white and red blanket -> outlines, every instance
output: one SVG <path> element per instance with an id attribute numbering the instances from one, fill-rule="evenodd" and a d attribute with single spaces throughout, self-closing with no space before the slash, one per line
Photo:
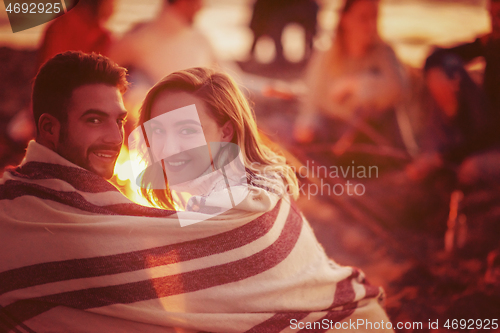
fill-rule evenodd
<path id="1" fill-rule="evenodd" d="M 97 175 L 76 166 L 39 144 L 31 141 L 25 159 L 20 167 L 6 171 L 0 182 L 0 332 L 293 332 L 306 324 L 323 323 L 306 332 L 326 332 L 325 320 L 331 323 L 361 319 L 377 322 L 389 320 L 380 305 L 381 290 L 366 283 L 362 272 L 351 267 L 340 266 L 328 258 L 317 241 L 309 225 L 291 201 L 282 199 L 259 212 L 234 209 L 205 221 L 181 228 L 175 212 L 140 206 L 129 201 L 112 185 Z M 192 213 L 194 218 L 199 219 L 199 213 Z"/>

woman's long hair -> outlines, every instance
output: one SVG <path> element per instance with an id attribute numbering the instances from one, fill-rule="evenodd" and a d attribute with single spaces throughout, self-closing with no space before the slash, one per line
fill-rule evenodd
<path id="1" fill-rule="evenodd" d="M 139 126 L 151 119 L 151 110 L 156 100 L 162 95 L 169 92 L 186 92 L 202 100 L 210 111 L 211 115 L 218 125 L 223 126 L 228 120 L 232 123 L 235 134 L 231 142 L 237 144 L 241 151 L 245 167 L 258 174 L 279 174 L 283 180 L 287 192 L 295 198 L 298 196 L 298 184 L 296 176 L 292 168 L 286 164 L 285 158 L 272 150 L 263 143 L 258 131 L 255 116 L 246 99 L 233 80 L 226 74 L 205 68 L 193 68 L 172 73 L 163 79 L 150 89 L 140 109 Z M 151 204 L 164 208 L 171 209 L 175 207 L 167 184 L 167 189 L 158 190 L 143 184 L 141 192 Z"/>
<path id="2" fill-rule="evenodd" d="M 459 89 L 456 96 L 458 103 L 458 109 L 455 118 L 460 119 L 462 123 L 468 123 L 470 127 L 474 127 L 479 131 L 483 130 L 483 135 L 491 134 L 494 129 L 489 121 L 489 116 L 488 112 L 489 106 L 487 102 L 487 98 L 483 91 L 473 80 L 467 71 L 463 62 L 460 57 L 444 49 L 436 49 L 427 59 L 424 66 L 424 73 L 427 74 L 427 72 L 434 68 L 440 69 L 450 80 L 458 77 L 460 81 Z M 437 114 L 440 119 L 445 118 L 441 111 Z M 432 117 L 436 115 L 432 114 L 428 115 Z M 434 104 L 434 108 L 429 108 L 432 110 L 436 108 Z"/>

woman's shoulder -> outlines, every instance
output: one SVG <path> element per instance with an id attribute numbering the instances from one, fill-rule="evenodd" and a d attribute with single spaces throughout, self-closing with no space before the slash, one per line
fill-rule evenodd
<path id="1" fill-rule="evenodd" d="M 282 178 L 275 173 L 259 173 L 246 168 L 246 184 L 253 187 L 261 189 L 273 194 L 277 195 L 281 198 L 284 194 L 284 190 L 285 186 Z"/>

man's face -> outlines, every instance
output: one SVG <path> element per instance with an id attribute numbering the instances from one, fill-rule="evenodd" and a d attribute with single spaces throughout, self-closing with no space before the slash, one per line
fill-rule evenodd
<path id="1" fill-rule="evenodd" d="M 91 84 L 76 88 L 73 92 L 67 108 L 68 117 L 66 124 L 61 124 L 61 132 L 59 141 L 56 147 L 56 152 L 74 164 L 93 172 L 107 179 L 112 177 L 116 160 L 119 154 L 123 141 L 124 132 L 123 127 L 127 113 L 124 107 L 122 97 L 118 88 L 103 84 Z"/>

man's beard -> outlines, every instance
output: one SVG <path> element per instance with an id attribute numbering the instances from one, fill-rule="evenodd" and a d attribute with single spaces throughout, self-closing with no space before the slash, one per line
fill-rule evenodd
<path id="1" fill-rule="evenodd" d="M 115 152 L 119 153 L 122 146 L 101 144 L 89 146 L 85 150 L 78 146 L 73 144 L 69 137 L 66 126 L 61 126 L 61 134 L 60 134 L 58 147 L 56 151 L 59 155 L 76 165 L 94 173 L 106 179 L 109 179 L 113 176 L 116 159 L 112 164 L 110 163 L 106 171 L 98 171 L 92 164 L 89 157 L 94 151 L 103 150 L 115 151 Z"/>

